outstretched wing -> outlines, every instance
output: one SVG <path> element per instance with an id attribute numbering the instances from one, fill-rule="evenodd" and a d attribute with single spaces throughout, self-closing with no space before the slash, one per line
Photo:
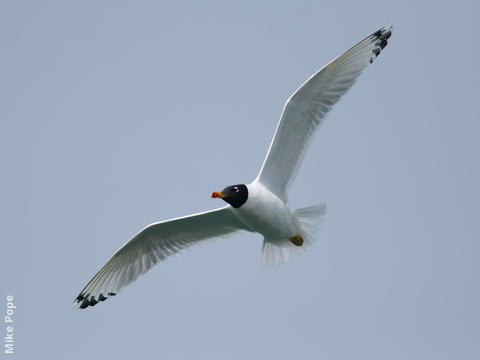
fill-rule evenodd
<path id="1" fill-rule="evenodd" d="M 303 84 L 289 99 L 286 103 L 272 142 L 261 170 L 257 178 L 275 194 L 286 201 L 288 189 L 294 178 L 301 164 L 314 132 L 322 122 L 331 108 L 352 86 L 360 74 L 380 53 L 387 44 L 387 39 L 391 36 L 392 26 L 386 26 L 366 38 L 337 58 L 322 68 Z"/>
<path id="2" fill-rule="evenodd" d="M 83 308 L 96 305 L 99 301 L 103 301 L 117 293 L 123 287 L 132 282 L 156 264 L 170 256 L 178 253 L 191 246 L 215 237 L 226 235 L 239 230 L 245 229 L 243 225 L 233 212 L 230 206 L 211 211 L 205 212 L 152 224 L 143 229 L 130 240 L 122 246 L 84 288 L 74 302 L 74 306 Z"/>

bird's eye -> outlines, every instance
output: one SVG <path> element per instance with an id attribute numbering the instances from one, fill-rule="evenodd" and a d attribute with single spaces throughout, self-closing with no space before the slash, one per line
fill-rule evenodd
<path id="1" fill-rule="evenodd" d="M 234 187 L 234 189 L 237 193 L 239 191 L 238 187 Z"/>

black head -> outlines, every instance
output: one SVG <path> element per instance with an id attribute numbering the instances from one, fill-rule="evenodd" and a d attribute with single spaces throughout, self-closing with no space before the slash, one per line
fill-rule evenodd
<path id="1" fill-rule="evenodd" d="M 227 187 L 221 191 L 217 191 L 212 193 L 211 198 L 221 198 L 235 208 L 239 208 L 241 206 L 247 201 L 248 197 L 248 190 L 247 186 L 243 184 L 233 185 Z"/>

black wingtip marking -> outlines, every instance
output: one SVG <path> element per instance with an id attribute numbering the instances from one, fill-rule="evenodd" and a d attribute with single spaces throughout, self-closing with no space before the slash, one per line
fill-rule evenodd
<path id="1" fill-rule="evenodd" d="M 388 44 L 387 40 L 391 37 L 391 32 L 390 30 L 386 31 L 386 30 L 387 29 L 383 28 L 374 33 L 373 36 L 377 38 L 376 40 L 377 40 L 376 44 L 378 47 L 373 48 L 373 53 L 377 58 L 381 52 Z M 372 56 L 370 59 L 370 63 L 373 63 L 374 58 Z"/>
<path id="2" fill-rule="evenodd" d="M 90 300 L 89 305 L 91 306 L 95 306 L 98 302 L 93 296 Z"/>
<path id="3" fill-rule="evenodd" d="M 391 36 L 392 35 L 391 31 L 388 31 L 388 32 L 384 34 L 381 38 L 382 39 L 388 40 Z"/>
<path id="4" fill-rule="evenodd" d="M 386 46 L 388 44 L 386 39 L 382 39 L 379 45 L 381 49 L 384 49 Z"/>
<path id="5" fill-rule="evenodd" d="M 108 299 L 109 298 L 103 295 L 104 294 L 99 294 L 98 299 L 95 298 L 95 296 L 90 296 L 90 294 L 79 294 L 75 301 L 79 306 L 80 309 L 84 309 L 90 306 L 94 306 L 100 302 Z M 117 294 L 109 291 L 108 296 L 114 296 Z"/>
<path id="6" fill-rule="evenodd" d="M 380 29 L 373 34 L 371 35 L 373 36 L 380 40 L 386 39 L 385 40 L 389 39 L 392 33 L 391 34 L 391 30 L 386 30 L 386 28 L 381 28 L 383 29 Z"/>
<path id="7" fill-rule="evenodd" d="M 89 306 L 89 302 L 88 299 L 84 298 L 80 306 L 80 309 L 84 309 L 88 307 Z"/>

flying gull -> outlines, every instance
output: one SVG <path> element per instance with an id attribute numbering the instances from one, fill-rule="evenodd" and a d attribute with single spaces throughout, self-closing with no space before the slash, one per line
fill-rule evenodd
<path id="1" fill-rule="evenodd" d="M 287 100 L 271 144 L 259 174 L 253 183 L 233 185 L 212 193 L 211 197 L 223 199 L 228 205 L 217 209 L 151 224 L 139 232 L 121 247 L 90 281 L 74 301 L 74 306 L 84 309 L 115 295 L 122 288 L 136 279 L 159 262 L 192 246 L 208 240 L 241 231 L 260 233 L 264 238 L 261 257 L 262 266 L 271 266 L 286 261 L 290 254 L 305 250 L 314 240 L 323 216 L 326 212 L 326 205 L 322 204 L 294 210 L 287 207 L 287 192 L 298 171 L 315 131 L 324 120 L 330 109 L 350 88 L 364 69 L 375 60 L 386 45 L 392 31 L 392 25 L 381 28 L 319 70 L 312 76 Z"/>

